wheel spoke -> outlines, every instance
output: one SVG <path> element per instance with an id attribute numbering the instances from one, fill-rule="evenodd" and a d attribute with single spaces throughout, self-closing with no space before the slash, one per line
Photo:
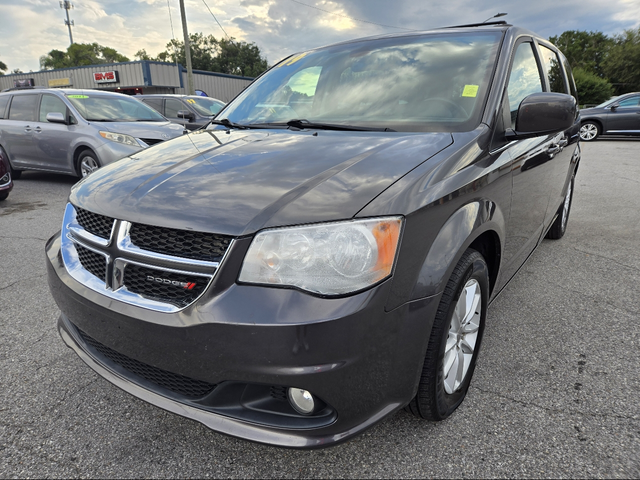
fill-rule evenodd
<path id="1" fill-rule="evenodd" d="M 443 363 L 443 371 L 445 378 L 448 377 L 453 365 L 454 365 L 456 358 L 456 349 L 450 349 L 445 355 Z"/>
<path id="2" fill-rule="evenodd" d="M 461 342 L 460 347 L 461 347 L 460 351 L 465 354 L 473 354 L 475 348 L 468 343 L 466 338 L 463 338 Z M 475 347 L 475 343 L 474 341 L 474 345 Z"/>
<path id="3" fill-rule="evenodd" d="M 464 356 L 462 349 L 458 349 L 460 350 L 457 350 L 457 360 L 456 383 L 456 389 L 462 382 L 463 378 L 465 369 L 464 367 L 465 363 Z"/>
<path id="4" fill-rule="evenodd" d="M 448 372 L 445 373 L 444 378 L 445 389 L 448 394 L 452 394 L 456 388 L 456 374 L 459 369 L 456 364 L 460 362 L 456 351 L 454 349 L 451 356 L 451 364 L 449 368 Z"/>

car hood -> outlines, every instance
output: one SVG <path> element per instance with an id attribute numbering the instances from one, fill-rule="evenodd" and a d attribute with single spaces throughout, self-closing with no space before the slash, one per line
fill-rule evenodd
<path id="1" fill-rule="evenodd" d="M 138 138 L 143 138 L 165 140 L 175 138 L 182 135 L 184 131 L 184 127 L 180 125 L 167 121 L 161 122 L 90 122 L 95 125 L 99 125 L 101 129 L 110 131 L 116 133 L 126 134 Z"/>
<path id="2" fill-rule="evenodd" d="M 347 219 L 352 217 L 375 197 L 412 169 L 453 143 L 450 133 L 409 133 L 264 130 L 238 131 L 205 130 L 196 132 L 140 152 L 101 168 L 74 186 L 69 201 L 83 208 L 111 217 L 140 223 L 238 236 L 249 234 L 265 227 Z"/>

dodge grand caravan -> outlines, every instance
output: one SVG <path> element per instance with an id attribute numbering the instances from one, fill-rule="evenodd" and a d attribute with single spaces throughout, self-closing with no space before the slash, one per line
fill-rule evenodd
<path id="1" fill-rule="evenodd" d="M 430 421 L 444 420 L 460 406 L 472 381 L 490 303 L 544 238 L 560 239 L 566 230 L 580 155 L 575 87 L 566 59 L 554 46 L 527 30 L 499 23 L 354 40 L 292 55 L 261 76 L 218 115 L 211 126 L 100 169 L 72 188 L 60 231 L 46 245 L 50 289 L 61 310 L 58 327 L 63 340 L 98 374 L 122 389 L 161 408 L 195 420 L 219 432 L 263 443 L 300 448 L 324 447 L 349 439 L 401 408 Z"/>

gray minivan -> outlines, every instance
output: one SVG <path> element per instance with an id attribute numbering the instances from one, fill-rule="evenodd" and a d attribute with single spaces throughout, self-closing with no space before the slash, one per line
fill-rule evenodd
<path id="1" fill-rule="evenodd" d="M 157 94 L 149 95 L 137 95 L 136 98 L 153 108 L 173 122 L 183 125 L 188 130 L 196 130 L 205 126 L 224 108 L 226 104 L 220 100 L 214 98 L 195 95 Z"/>
<path id="2" fill-rule="evenodd" d="M 100 167 L 160 142 L 180 136 L 187 131 L 182 126 L 170 122 L 156 111 L 133 98 L 122 94 L 93 90 L 63 89 L 27 89 L 0 93 L 0 148 L 5 151 L 10 162 L 13 179 L 19 178 L 22 170 L 38 170 L 77 175 L 83 177 Z"/>

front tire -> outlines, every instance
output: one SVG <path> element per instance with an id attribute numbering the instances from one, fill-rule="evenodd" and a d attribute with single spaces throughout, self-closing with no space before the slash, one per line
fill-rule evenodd
<path id="1" fill-rule="evenodd" d="M 417 394 L 407 407 L 410 412 L 421 418 L 434 421 L 440 421 L 449 417 L 462 402 L 468 390 L 478 356 L 485 324 L 489 292 L 488 266 L 480 253 L 472 249 L 468 249 L 461 258 L 448 281 L 440 301 L 432 329 Z"/>
<path id="2" fill-rule="evenodd" d="M 588 142 L 596 140 L 601 133 L 601 127 L 595 122 L 588 121 L 581 124 L 579 133 L 581 140 Z"/>
<path id="3" fill-rule="evenodd" d="M 8 198 L 9 192 L 5 191 L 6 192 L 0 192 L 0 201 L 4 201 L 5 200 Z"/>
<path id="4" fill-rule="evenodd" d="M 83 152 L 79 155 L 78 162 L 78 176 L 83 178 L 89 175 L 95 171 L 101 166 L 94 153 L 88 150 Z"/>

